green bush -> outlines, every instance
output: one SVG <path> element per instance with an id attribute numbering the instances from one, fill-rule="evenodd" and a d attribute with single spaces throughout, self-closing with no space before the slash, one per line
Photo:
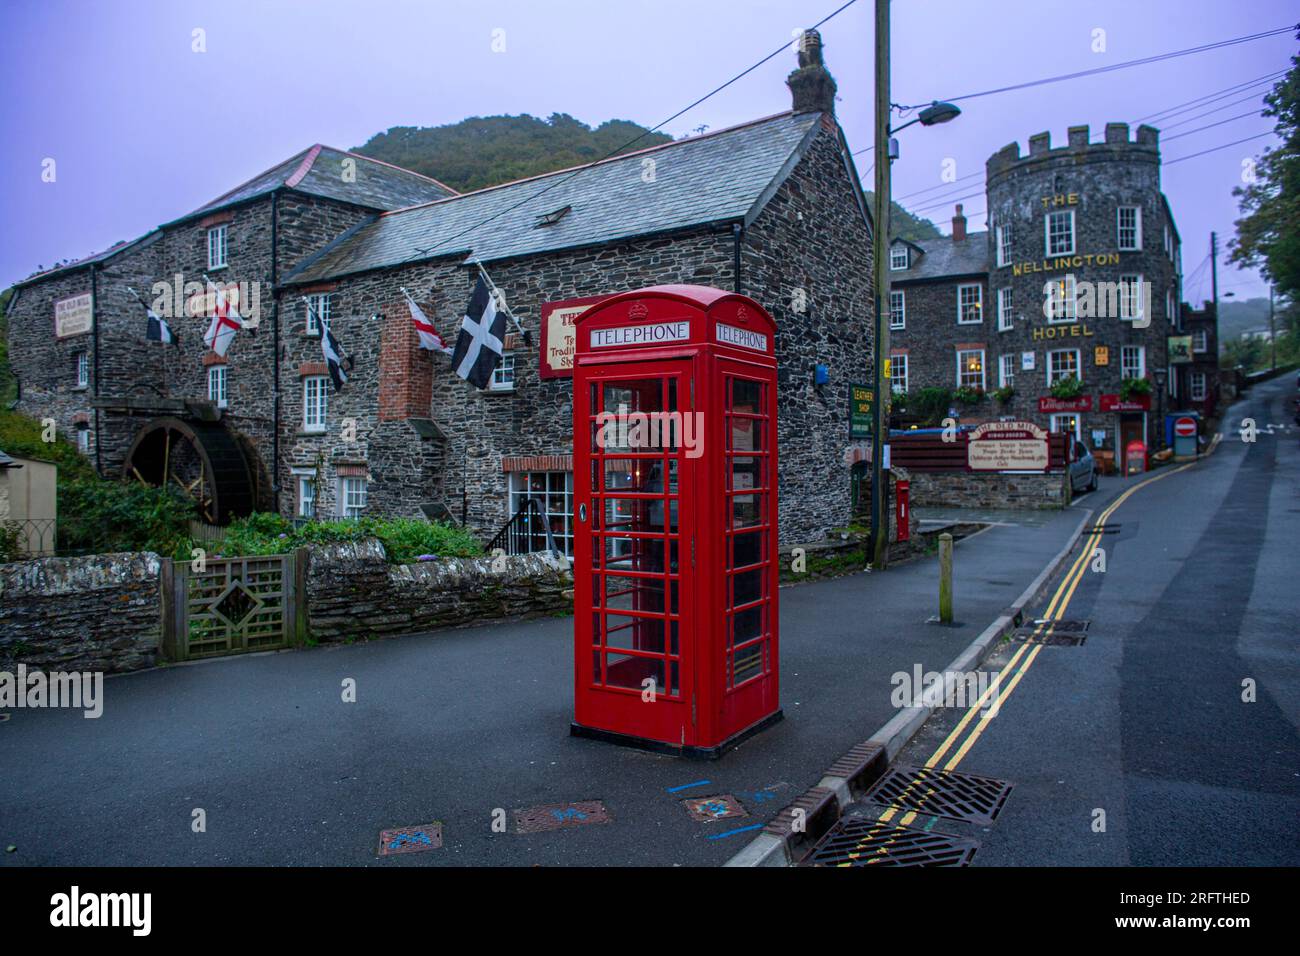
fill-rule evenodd
<path id="1" fill-rule="evenodd" d="M 308 545 L 361 540 L 368 537 L 377 537 L 384 545 L 390 562 L 398 564 L 415 562 L 423 555 L 469 557 L 482 555 L 482 548 L 470 532 L 447 525 L 418 518 L 368 518 L 307 522 L 295 527 L 292 522 L 276 514 L 258 513 L 231 523 L 222 542 L 214 548 L 223 555 L 259 555 L 283 553 Z"/>
<path id="2" fill-rule="evenodd" d="M 1054 398 L 1065 400 L 1076 398 L 1082 394 L 1083 388 L 1081 380 L 1075 376 L 1066 376 L 1055 381 L 1050 387 L 1050 393 Z"/>
<path id="3" fill-rule="evenodd" d="M 892 402 L 894 409 L 899 412 L 919 418 L 924 426 L 936 426 L 940 424 L 953 403 L 953 393 L 950 389 L 938 387 L 927 387 L 894 396 Z"/>
<path id="4" fill-rule="evenodd" d="M 96 478 L 64 480 L 60 474 L 58 489 L 58 549 L 63 552 L 153 551 L 162 554 L 173 554 L 189 540 L 189 521 L 196 516 L 195 503 L 175 488 L 163 488 L 132 482 L 103 480 Z"/>
<path id="5" fill-rule="evenodd" d="M 32 458 L 52 462 L 58 466 L 60 485 L 66 479 L 97 479 L 92 463 L 61 435 L 56 434 L 54 442 L 46 442 L 42 440 L 44 429 L 39 421 L 5 408 L 0 408 L 0 449 L 12 456 Z"/>

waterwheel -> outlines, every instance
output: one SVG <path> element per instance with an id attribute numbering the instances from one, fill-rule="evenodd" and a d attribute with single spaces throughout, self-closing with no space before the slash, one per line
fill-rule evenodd
<path id="1" fill-rule="evenodd" d="M 224 525 L 234 518 L 250 514 L 254 508 L 254 494 L 248 463 L 236 439 L 221 423 L 184 420 L 169 417 L 153 420 L 138 433 L 125 459 L 123 478 L 161 487 L 172 485 L 194 501 L 200 520 L 210 524 Z"/>

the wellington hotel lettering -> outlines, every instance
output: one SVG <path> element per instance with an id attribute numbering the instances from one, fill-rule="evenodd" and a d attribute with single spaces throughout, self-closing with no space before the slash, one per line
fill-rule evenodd
<path id="1" fill-rule="evenodd" d="M 1073 323 L 1069 324 L 1051 325 L 1044 327 L 1032 327 L 1032 340 L 1036 340 L 1076 337 L 1091 337 L 1095 333 L 1085 324 Z"/>
<path id="2" fill-rule="evenodd" d="M 1091 266 L 1118 265 L 1121 257 L 1117 251 L 1097 254 L 1079 254 L 1071 256 L 1058 256 L 1053 258 L 1012 264 L 1013 276 L 1017 276 Z"/>

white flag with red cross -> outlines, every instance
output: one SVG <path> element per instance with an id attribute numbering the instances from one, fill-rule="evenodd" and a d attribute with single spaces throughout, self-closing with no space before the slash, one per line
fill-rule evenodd
<path id="1" fill-rule="evenodd" d="M 209 287 L 215 292 L 215 307 L 212 320 L 204 336 L 204 341 L 209 348 L 218 355 L 224 357 L 236 333 L 243 328 L 243 320 L 234 306 L 230 304 L 222 289 L 207 278 Z"/>

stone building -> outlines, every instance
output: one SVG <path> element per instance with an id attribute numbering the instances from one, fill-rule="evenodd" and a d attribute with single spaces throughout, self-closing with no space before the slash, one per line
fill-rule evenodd
<path id="1" fill-rule="evenodd" d="M 835 86 L 815 44 L 807 44 L 789 81 L 795 107 L 790 112 L 571 169 L 458 195 L 430 179 L 319 146 L 130 245 L 22 283 L 11 326 L 11 358 L 23 384 L 21 410 L 74 430 L 81 415 L 101 472 L 163 479 L 161 460 L 196 447 L 198 464 L 180 476 L 224 473 L 215 521 L 255 508 L 300 516 L 447 515 L 490 537 L 529 495 L 540 499 L 561 544 L 569 545 L 572 507 L 572 397 L 564 343 L 574 315 L 603 295 L 654 284 L 695 283 L 740 291 L 762 302 L 777 320 L 780 397 L 780 533 L 784 543 L 812 540 L 850 518 L 847 382 L 869 377 L 872 355 L 870 221 L 856 170 L 833 110 Z M 486 269 L 516 320 L 492 386 L 480 391 L 456 376 L 445 356 L 419 349 L 406 298 L 412 295 L 448 342 L 453 342 L 479 269 Z M 145 311 L 129 292 L 199 281 L 206 272 L 238 292 L 257 326 L 238 333 L 223 361 L 202 345 L 207 315 L 183 314 L 170 320 L 181 336 L 179 347 L 144 341 Z M 55 301 L 91 291 L 92 313 L 82 332 L 55 339 L 48 332 Z M 331 389 L 319 339 L 324 322 L 352 362 L 343 390 Z M 85 387 L 74 386 L 77 349 L 99 356 Z M 187 313 L 213 307 L 200 287 L 175 293 Z M 818 364 L 833 370 L 830 385 L 813 384 Z M 246 465 L 246 488 L 236 488 L 239 460 Z M 211 257 L 216 249 L 226 264 L 218 276 Z"/>
<path id="2" fill-rule="evenodd" d="M 1213 302 L 1206 300 L 1198 311 L 1185 302 L 1182 307 L 1183 333 L 1191 339 L 1191 362 L 1176 366 L 1179 378 L 1175 385 L 1178 394 L 1184 397 L 1180 407 L 1199 412 L 1204 420 L 1217 415 L 1220 397 L 1220 377 L 1217 311 Z"/>
<path id="3" fill-rule="evenodd" d="M 1067 144 L 1053 149 L 1048 132 L 1031 137 L 1026 157 L 1011 143 L 987 161 L 988 232 L 969 233 L 958 205 L 951 236 L 917 243 L 895 240 L 891 246 L 891 373 L 897 390 L 950 389 L 962 423 L 1005 418 L 1027 419 L 1076 436 L 1094 450 L 1109 454 L 1136 438 L 1157 449 L 1164 441 L 1158 414 L 1179 407 L 1185 396 L 1167 353 L 1169 336 L 1181 335 L 1181 243 L 1168 202 L 1161 191 L 1158 130 L 1142 125 L 1132 140 L 1126 123 L 1109 123 L 1101 142 L 1091 142 L 1088 126 L 1070 127 Z"/>

